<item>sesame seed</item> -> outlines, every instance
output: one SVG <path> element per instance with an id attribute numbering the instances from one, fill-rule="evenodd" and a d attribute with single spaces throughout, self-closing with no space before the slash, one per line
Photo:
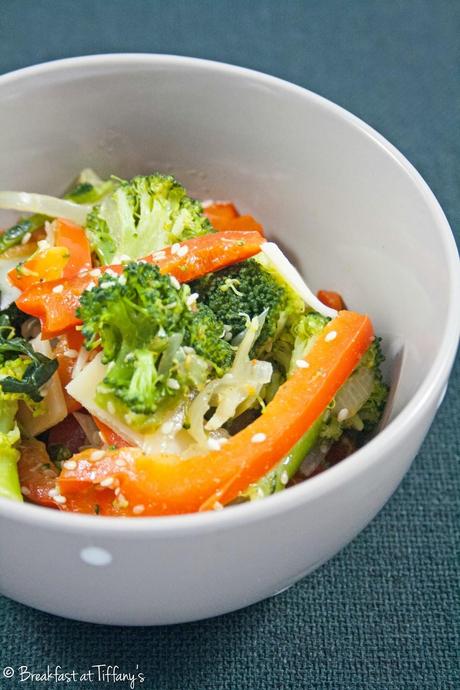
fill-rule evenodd
<path id="1" fill-rule="evenodd" d="M 345 420 L 349 415 L 349 411 L 347 408 L 343 408 L 338 412 L 337 419 L 340 423 L 341 422 Z"/>
<path id="2" fill-rule="evenodd" d="M 141 504 L 137 504 L 139 505 L 135 505 L 132 510 L 134 514 L 140 514 L 145 511 L 145 506 Z"/>
<path id="3" fill-rule="evenodd" d="M 310 366 L 308 362 L 303 359 L 298 359 L 296 362 L 297 367 L 306 369 L 307 368 Z"/>
<path id="4" fill-rule="evenodd" d="M 116 500 L 116 504 L 117 504 L 119 508 L 123 509 L 128 507 L 129 503 L 126 498 L 121 492 L 117 497 Z M 114 504 L 115 506 L 115 501 Z"/>
<path id="5" fill-rule="evenodd" d="M 172 285 L 174 288 L 179 290 L 181 286 L 180 287 L 180 282 L 178 281 L 176 277 L 171 275 L 170 277 L 170 281 Z"/>
<path id="6" fill-rule="evenodd" d="M 195 292 L 195 293 L 190 294 L 186 299 L 186 302 L 187 306 L 192 306 L 197 300 L 199 296 L 199 294 Z"/>
<path id="7" fill-rule="evenodd" d="M 71 470 L 75 470 L 77 467 L 77 462 L 74 460 L 68 460 L 63 463 L 63 467 L 66 469 Z"/>
<path id="8" fill-rule="evenodd" d="M 115 496 L 119 496 L 121 492 L 121 490 L 118 486 L 114 491 Z"/>
<path id="9" fill-rule="evenodd" d="M 112 486 L 114 482 L 114 478 L 112 477 L 107 477 L 100 482 L 100 486 L 103 487 L 108 487 Z"/>
<path id="10" fill-rule="evenodd" d="M 328 444 L 323 443 L 323 444 L 320 445 L 320 452 L 324 454 L 328 452 L 329 448 Z"/>
<path id="11" fill-rule="evenodd" d="M 169 378 L 167 381 L 167 386 L 172 389 L 174 390 L 178 390 L 180 389 L 180 385 L 178 381 L 177 380 L 173 378 Z"/>
<path id="12" fill-rule="evenodd" d="M 161 260 L 165 258 L 166 257 L 166 253 L 162 250 L 161 250 L 152 254 L 152 259 L 157 260 Z"/>
<path id="13" fill-rule="evenodd" d="M 95 283 L 92 281 L 90 281 L 86 287 L 85 289 L 88 291 L 90 291 L 96 287 Z"/>
<path id="14" fill-rule="evenodd" d="M 280 480 L 283 485 L 287 485 L 287 484 L 289 480 L 289 476 L 287 472 L 288 471 L 283 471 L 280 476 Z"/>
<path id="15" fill-rule="evenodd" d="M 210 450 L 216 451 L 220 450 L 220 444 L 219 440 L 213 438 L 209 438 L 211 439 L 208 439 L 207 444 Z"/>
<path id="16" fill-rule="evenodd" d="M 261 443 L 265 441 L 267 437 L 266 438 L 266 434 L 262 433 L 257 433 L 252 436 L 251 441 L 253 443 Z"/>
<path id="17" fill-rule="evenodd" d="M 187 245 L 181 245 L 177 251 L 177 255 L 180 257 L 183 257 L 188 253 L 189 249 Z"/>
<path id="18" fill-rule="evenodd" d="M 118 280 L 119 284 L 123 286 L 126 285 L 127 280 L 126 275 L 123 274 L 119 276 Z"/>
<path id="19" fill-rule="evenodd" d="M 213 508 L 216 512 L 217 511 L 223 510 L 224 506 L 218 501 L 216 501 L 213 506 Z"/>
<path id="20" fill-rule="evenodd" d="M 332 341 L 336 338 L 337 334 L 337 332 L 335 331 L 331 331 L 325 336 L 325 340 L 326 342 L 330 342 Z"/>
<path id="21" fill-rule="evenodd" d="M 105 455 L 105 451 L 103 450 L 96 450 L 91 453 L 91 457 L 90 455 L 92 461 L 97 461 L 101 460 L 104 456 Z"/>
<path id="22" fill-rule="evenodd" d="M 58 496 L 58 490 L 55 488 L 51 488 L 53 489 L 49 490 L 48 495 L 52 498 L 54 498 L 57 494 Z"/>
<path id="23" fill-rule="evenodd" d="M 25 496 L 31 495 L 30 494 L 30 490 L 25 486 L 21 486 L 21 493 Z"/>
<path id="24" fill-rule="evenodd" d="M 162 424 L 161 428 L 161 432 L 166 435 L 167 435 L 171 434 L 174 428 L 174 423 L 171 421 L 167 421 Z"/>
<path id="25" fill-rule="evenodd" d="M 58 284 L 52 288 L 52 292 L 58 294 L 63 292 L 64 288 L 64 287 L 62 284 Z"/>
<path id="26" fill-rule="evenodd" d="M 117 277 L 118 274 L 112 269 L 109 268 L 105 270 L 105 275 L 107 275 L 113 277 Z"/>
<path id="27" fill-rule="evenodd" d="M 59 504 L 64 504 L 68 501 L 67 500 L 65 496 L 57 495 L 54 497 L 54 501 Z"/>
<path id="28" fill-rule="evenodd" d="M 22 246 L 23 245 L 28 243 L 31 238 L 31 233 L 29 232 L 27 232 L 23 237 L 21 241 Z"/>
<path id="29" fill-rule="evenodd" d="M 171 247 L 171 252 L 173 255 L 177 254 L 179 249 L 180 249 L 180 244 L 178 243 L 174 243 Z"/>
<path id="30" fill-rule="evenodd" d="M 90 271 L 89 270 L 89 275 L 93 277 L 98 277 L 101 275 L 101 271 L 99 268 L 95 268 Z"/>
<path id="31" fill-rule="evenodd" d="M 82 269 L 80 269 L 78 273 L 79 276 L 82 277 L 88 274 L 88 270 L 84 268 Z"/>
<path id="32" fill-rule="evenodd" d="M 124 460 L 120 458 L 115 460 L 115 465 L 119 467 L 125 467 L 126 464 Z"/>

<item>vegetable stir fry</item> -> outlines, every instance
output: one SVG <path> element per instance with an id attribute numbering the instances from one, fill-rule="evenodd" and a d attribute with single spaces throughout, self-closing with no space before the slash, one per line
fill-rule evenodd
<path id="1" fill-rule="evenodd" d="M 389 393 L 381 374 L 382 353 L 369 317 L 347 309 L 340 294 L 326 289 L 315 295 L 276 244 L 266 240 L 262 225 L 250 215 L 240 215 L 232 202 L 197 202 L 175 178 L 157 173 L 125 180 L 114 176 L 104 181 L 88 168 L 63 198 L 20 192 L 0 192 L 0 208 L 29 213 L 0 235 L 0 499 L 26 501 L 63 511 L 126 517 L 169 515 L 221 509 L 229 505 L 260 500 L 324 470 L 353 452 L 376 430 Z"/>

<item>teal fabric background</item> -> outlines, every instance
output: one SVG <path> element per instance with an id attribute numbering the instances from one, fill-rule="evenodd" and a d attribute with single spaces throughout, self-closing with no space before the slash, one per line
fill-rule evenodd
<path id="1" fill-rule="evenodd" d="M 26 665 L 37 672 L 49 665 L 84 671 L 93 664 L 118 664 L 125 671 L 138 669 L 146 675 L 146 690 L 271 690 L 276 688 L 334 690 L 459 690 L 459 539 L 460 367 L 456 366 L 446 398 L 429 435 L 407 478 L 381 514 L 347 549 L 315 573 L 279 597 L 218 619 L 170 628 L 115 629 L 56 619 L 0 597 L 0 688 L 33 687 L 56 688 L 54 681 L 32 684 L 1 678 L 2 667 Z M 0 73 L 48 59 L 102 52 L 165 52 L 221 60 L 269 72 L 314 90 L 362 117 L 395 144 L 420 171 L 439 199 L 456 233 L 460 226 L 460 71 L 460 3 L 456 0 L 343 0 L 270 2 L 238 0 L 105 0 L 0 0 Z M 75 683 L 71 687 L 90 688 L 91 684 Z"/>

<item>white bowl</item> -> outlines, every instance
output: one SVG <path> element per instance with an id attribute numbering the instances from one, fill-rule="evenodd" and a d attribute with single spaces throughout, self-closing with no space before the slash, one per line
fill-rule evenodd
<path id="1" fill-rule="evenodd" d="M 302 88 L 253 71 L 197 59 L 152 55 L 108 55 L 59 61 L 21 70 L 0 78 L 0 188 L 61 193 L 79 169 L 90 166 L 104 174 L 129 175 L 156 170 L 171 171 L 199 198 L 230 199 L 257 217 L 296 261 L 313 288 L 339 289 L 354 309 L 368 312 L 385 342 L 393 388 L 391 414 L 383 431 L 353 456 L 313 479 L 259 503 L 233 507 L 220 512 L 175 517 L 126 519 L 74 515 L 0 500 L 0 590 L 4 595 L 37 608 L 74 619 L 113 624 L 147 625 L 191 621 L 235 610 L 281 591 L 326 561 L 358 534 L 385 504 L 407 471 L 426 434 L 445 390 L 458 342 L 460 306 L 458 254 L 446 219 L 430 189 L 403 156 L 371 128 L 339 107 Z"/>

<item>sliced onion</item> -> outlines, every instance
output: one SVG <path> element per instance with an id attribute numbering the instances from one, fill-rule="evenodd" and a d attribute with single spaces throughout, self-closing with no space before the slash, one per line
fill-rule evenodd
<path id="1" fill-rule="evenodd" d="M 47 216 L 65 218 L 81 225 L 85 224 L 87 215 L 91 209 L 91 206 L 81 204 L 77 204 L 71 201 L 41 194 L 11 191 L 2 191 L 0 194 L 0 208 L 4 209 L 43 214 Z"/>
<path id="2" fill-rule="evenodd" d="M 76 411 L 73 415 L 85 434 L 88 440 L 88 445 L 91 447 L 99 447 L 103 446 L 100 434 L 98 428 L 90 414 L 85 413 Z"/>
<path id="3" fill-rule="evenodd" d="M 260 361 L 255 362 L 249 359 L 249 353 L 263 326 L 267 312 L 265 310 L 261 315 L 254 317 L 245 330 L 243 338 L 236 353 L 232 367 L 222 378 L 209 382 L 193 401 L 190 407 L 190 433 L 197 442 L 203 446 L 207 444 L 208 438 L 207 431 L 216 432 L 230 419 L 241 411 L 241 406 L 248 402 L 253 403 L 263 386 L 271 380 L 273 369 L 271 363 Z M 211 406 L 217 408 L 209 421 L 205 423 L 205 416 Z"/>
<path id="4" fill-rule="evenodd" d="M 18 262 L 18 258 L 11 259 L 0 259 L 0 309 L 2 310 L 6 309 L 18 298 L 21 293 L 21 291 L 10 283 L 7 276 L 8 272 L 17 266 Z"/>
<path id="5" fill-rule="evenodd" d="M 39 320 L 35 317 L 31 317 L 24 322 L 21 327 L 21 334 L 24 339 L 30 340 L 39 336 L 41 328 Z"/>
<path id="6" fill-rule="evenodd" d="M 271 242 L 266 242 L 261 245 L 262 251 L 272 263 L 280 274 L 291 287 L 305 302 L 310 307 L 324 316 L 333 318 L 337 315 L 337 311 L 326 306 L 313 294 L 297 270 L 289 261 L 275 243 Z"/>
<path id="7" fill-rule="evenodd" d="M 352 417 L 358 412 L 372 394 L 374 383 L 374 375 L 372 370 L 364 366 L 362 366 L 352 375 L 340 389 L 335 397 L 334 415 L 339 415 L 341 411 L 345 411 L 342 421 Z"/>
<path id="8" fill-rule="evenodd" d="M 324 460 L 327 453 L 329 449 L 329 445 L 326 444 L 326 447 L 322 449 L 322 444 L 318 443 L 307 455 L 301 465 L 299 469 L 299 473 L 305 478 L 309 477 L 320 466 Z"/>

